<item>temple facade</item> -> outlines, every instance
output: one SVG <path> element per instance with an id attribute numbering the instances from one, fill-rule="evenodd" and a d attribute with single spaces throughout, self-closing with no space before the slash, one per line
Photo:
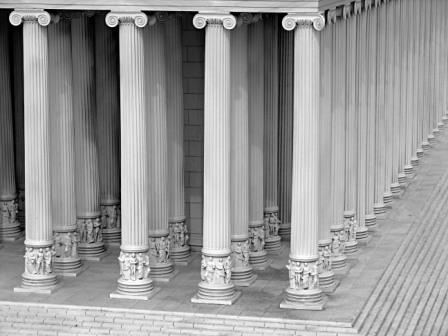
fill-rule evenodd
<path id="1" fill-rule="evenodd" d="M 157 282 L 183 276 L 176 268 L 190 264 L 194 253 L 200 253 L 200 280 L 192 303 L 231 305 L 242 296 L 239 287 L 250 287 L 270 265 L 272 256 L 287 248 L 289 281 L 284 283 L 284 298 L 279 307 L 287 309 L 324 310 L 326 293 L 337 291 L 335 275 L 347 272 L 347 259 L 368 243 L 377 221 L 395 204 L 447 122 L 448 85 L 448 1 L 439 0 L 216 1 L 141 1 L 127 2 L 94 0 L 69 4 L 47 0 L 18 1 L 0 0 L 0 240 L 17 241 L 24 237 L 23 275 L 13 291 L 51 294 L 61 284 L 62 277 L 74 277 L 83 271 L 85 259 L 99 264 L 110 251 L 117 250 L 117 286 L 109 298 L 151 300 L 158 292 Z"/>

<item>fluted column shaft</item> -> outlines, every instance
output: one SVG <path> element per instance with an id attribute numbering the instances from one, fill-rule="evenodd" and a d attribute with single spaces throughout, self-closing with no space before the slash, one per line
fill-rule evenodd
<path id="1" fill-rule="evenodd" d="M 56 277 L 53 273 L 52 266 L 53 257 L 52 250 L 53 245 L 52 234 L 51 194 L 50 171 L 50 123 L 48 81 L 48 43 L 47 26 L 50 22 L 50 15 L 43 11 L 24 11 L 15 11 L 10 14 L 10 22 L 16 26 L 23 22 L 23 31 L 24 89 L 25 152 L 26 210 L 27 215 L 25 244 L 26 248 L 25 259 L 25 271 L 22 276 L 22 290 L 44 289 L 49 289 L 56 284 Z M 36 258 L 34 265 L 31 261 L 32 256 Z"/>
<path id="2" fill-rule="evenodd" d="M 91 19 L 83 14 L 73 18 L 71 27 L 72 37 L 73 81 L 74 88 L 73 97 L 73 104 L 75 124 L 75 181 L 78 233 L 80 237 L 79 254 L 81 258 L 98 260 L 104 249 L 104 244 L 102 238 L 102 230 L 99 201 L 100 196 L 99 183 L 99 169 L 98 164 L 97 141 L 95 134 L 95 95 L 94 62 L 94 38 L 93 23 Z"/>
<path id="3" fill-rule="evenodd" d="M 181 20 L 180 15 L 172 15 L 165 24 L 165 46 L 167 98 L 168 138 L 168 157 L 169 215 L 171 242 L 171 257 L 176 262 L 180 262 L 188 260 L 190 253 L 190 249 L 188 241 L 188 230 L 185 222 L 184 201 L 184 139 L 183 134 L 184 122 L 182 72 L 182 43 Z"/>
<path id="4" fill-rule="evenodd" d="M 8 22 L 6 17 L 6 13 L 0 13 L 0 240 L 16 240 L 20 235 L 20 224 L 17 218 L 17 201 L 14 154 L 13 115 L 10 68 L 8 29 Z"/>
<path id="5" fill-rule="evenodd" d="M 293 98 L 293 41 L 294 33 L 280 29 L 279 36 L 279 117 L 278 162 L 278 190 L 279 216 L 282 220 L 280 224 L 279 235 L 284 239 L 290 239 L 291 217 L 291 198 L 292 176 L 292 132 Z"/>
<path id="6" fill-rule="evenodd" d="M 118 56 L 118 40 L 116 30 L 106 27 L 104 14 L 95 14 L 95 53 L 96 119 L 98 146 L 98 156 L 100 199 L 100 206 L 102 215 L 103 235 L 105 243 L 112 244 L 119 244 L 121 227 L 120 202 L 120 158 L 119 154 L 120 146 L 120 112 L 119 91 Z"/>
<path id="7" fill-rule="evenodd" d="M 52 207 L 54 238 L 56 252 L 55 269 L 63 274 L 76 272 L 81 266 L 77 248 L 78 240 L 76 229 L 75 170 L 75 150 L 73 102 L 73 97 L 71 45 L 71 35 L 70 22 L 63 17 L 57 24 L 50 25 L 48 29 L 49 47 L 50 81 L 49 85 L 50 95 L 50 125 L 52 131 L 50 137 L 51 177 Z"/>
<path id="8" fill-rule="evenodd" d="M 320 30 L 324 29 L 325 21 L 323 16 L 314 14 L 309 16 L 295 15 L 284 16 L 283 27 L 288 30 L 294 30 L 294 106 L 293 129 L 293 159 L 291 233 L 291 247 L 288 266 L 290 282 L 285 298 L 280 307 L 301 309 L 304 303 L 314 305 L 316 309 L 323 309 L 322 296 L 317 279 L 318 275 L 317 263 L 318 255 L 317 248 L 319 211 L 318 207 L 319 187 L 319 113 L 320 75 Z M 307 283 L 295 280 L 302 274 L 312 274 Z"/>

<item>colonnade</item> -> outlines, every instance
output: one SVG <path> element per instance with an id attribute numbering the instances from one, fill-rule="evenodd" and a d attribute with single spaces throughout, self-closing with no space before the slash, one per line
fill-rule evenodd
<path id="1" fill-rule="evenodd" d="M 213 13 L 197 13 L 193 19 L 194 28 L 205 29 L 203 246 L 198 290 L 192 303 L 232 304 L 241 294 L 235 286 L 250 286 L 256 279 L 256 271 L 264 271 L 270 264 L 269 254 L 281 250 L 280 237 L 290 234 L 289 280 L 281 307 L 291 309 L 324 309 L 325 293 L 336 290 L 335 272 L 345 272 L 349 265 L 346 257 L 354 254 L 376 228 L 376 222 L 412 179 L 425 151 L 433 145 L 447 118 L 448 33 L 444 16 L 448 5 L 442 0 L 368 0 L 352 2 L 321 12 L 276 15 Z M 8 18 L 13 26 L 23 25 L 23 79 L 24 93 L 26 248 L 22 285 L 14 290 L 50 293 L 57 283 L 56 273 L 75 276 L 83 269 L 81 259 L 100 261 L 108 246 L 120 242 L 118 286 L 111 298 L 148 299 L 158 291 L 153 280 L 167 281 L 176 275 L 175 262 L 186 263 L 190 258 L 184 212 L 181 23 L 179 14 L 131 12 L 87 13 L 49 13 L 43 10 L 14 10 Z M 2 237 L 16 237 L 20 231 L 16 185 L 14 169 L 13 111 L 5 18 L 0 25 L 1 152 L 0 197 L 2 204 Z"/>

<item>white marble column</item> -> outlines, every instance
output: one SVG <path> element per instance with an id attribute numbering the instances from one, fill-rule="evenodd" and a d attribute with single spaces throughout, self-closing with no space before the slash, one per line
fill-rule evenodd
<path id="1" fill-rule="evenodd" d="M 418 62 L 417 66 L 418 76 L 417 87 L 418 93 L 417 112 L 417 126 L 416 143 L 417 147 L 416 154 L 419 160 L 423 157 L 424 153 L 422 139 L 423 141 L 423 118 L 425 99 L 424 91 L 425 81 L 425 77 L 426 75 L 424 70 L 425 60 L 425 54 L 426 50 L 424 49 L 425 43 L 425 27 L 424 22 L 426 21 L 425 16 L 426 7 L 426 3 L 422 1 L 418 1 L 418 14 L 419 20 L 417 40 L 418 49 L 418 54 L 417 58 Z"/>
<path id="2" fill-rule="evenodd" d="M 22 233 L 20 223 L 18 219 L 18 208 L 15 173 L 13 123 L 13 112 L 10 67 L 8 28 L 7 13 L 0 13 L 0 241 L 5 240 L 13 241 L 21 237 Z"/>
<path id="3" fill-rule="evenodd" d="M 249 252 L 250 246 L 248 230 L 249 218 L 249 111 L 248 88 L 248 24 L 252 20 L 250 15 L 242 14 L 237 19 L 239 24 L 231 33 L 231 42 L 230 46 L 231 52 L 231 98 L 230 131 L 231 137 L 230 154 L 230 219 L 232 227 L 231 234 L 232 265 L 231 278 L 235 285 L 248 286 L 257 278 L 249 261 Z M 257 235 L 252 242 L 259 245 L 263 238 Z"/>
<path id="4" fill-rule="evenodd" d="M 278 188 L 279 218 L 282 218 L 279 229 L 279 235 L 284 240 L 290 240 L 291 220 L 292 163 L 292 126 L 293 104 L 293 53 L 294 33 L 280 28 L 279 37 L 279 112 L 278 121 L 279 125 L 278 154 Z"/>
<path id="5" fill-rule="evenodd" d="M 23 91 L 24 87 L 23 78 L 23 37 L 22 26 L 15 27 L 12 27 L 12 38 L 17 42 L 12 44 L 12 64 L 13 100 L 13 106 L 14 110 L 13 114 L 14 126 L 14 134 L 15 168 L 16 176 L 18 212 L 17 216 L 20 223 L 23 228 L 25 227 L 25 190 L 25 164 L 24 153 L 25 149 L 24 142 L 24 104 Z"/>
<path id="6" fill-rule="evenodd" d="M 242 294 L 236 291 L 231 279 L 231 255 L 230 190 L 230 114 L 231 110 L 230 61 L 230 31 L 236 27 L 236 20 L 234 16 L 229 14 L 198 13 L 193 19 L 193 25 L 199 29 L 206 28 L 205 37 L 205 77 L 204 108 L 205 119 L 204 126 L 204 205 L 203 228 L 203 243 L 201 267 L 201 281 L 198 286 L 198 293 L 190 300 L 194 303 L 231 304 Z"/>
<path id="7" fill-rule="evenodd" d="M 320 57 L 320 31 L 324 28 L 325 20 L 321 14 L 289 14 L 283 18 L 282 26 L 287 30 L 294 30 L 294 99 L 293 144 L 293 180 L 292 193 L 291 248 L 288 265 L 289 273 L 289 285 L 286 291 L 285 298 L 280 305 L 281 308 L 298 309 L 311 309 L 318 310 L 323 309 L 322 291 L 319 287 L 318 272 L 318 227 L 319 211 L 318 207 L 319 189 L 319 131 Z"/>
<path id="8" fill-rule="evenodd" d="M 377 101 L 375 115 L 375 146 L 374 189 L 374 198 L 373 211 L 376 216 L 384 214 L 386 210 L 386 204 L 384 203 L 385 181 L 385 162 L 386 150 L 385 133 L 386 125 L 385 121 L 386 101 L 386 43 L 387 19 L 386 4 L 380 2 L 377 8 L 377 51 L 375 59 L 376 77 L 376 97 Z"/>
<path id="9" fill-rule="evenodd" d="M 155 293 L 153 282 L 149 276 L 150 271 L 148 251 L 148 223 L 149 219 L 148 196 L 149 183 L 148 178 L 148 152 L 144 145 L 147 137 L 147 120 L 148 116 L 145 104 L 145 61 L 143 28 L 148 22 L 147 16 L 140 12 L 109 12 L 104 20 L 109 27 L 115 27 L 119 24 L 119 53 L 120 75 L 121 157 L 121 185 L 122 201 L 121 205 L 123 225 L 122 230 L 121 251 L 118 259 L 120 267 L 120 275 L 116 292 L 110 294 L 110 298 L 147 299 Z"/>
<path id="10" fill-rule="evenodd" d="M 321 34 L 320 43 L 320 65 L 322 69 L 320 79 L 320 90 L 319 147 L 320 156 L 319 161 L 319 211 L 318 234 L 319 262 L 319 281 L 321 289 L 325 292 L 333 292 L 336 286 L 335 278 L 331 263 L 331 245 L 332 241 L 330 231 L 332 215 L 331 196 L 331 173 L 332 147 L 332 107 L 331 102 L 332 86 L 333 44 L 333 30 L 334 24 L 330 20 Z M 293 36 L 294 33 L 282 30 Z M 290 122 L 292 128 L 292 114 Z"/>
<path id="11" fill-rule="evenodd" d="M 264 29 L 263 33 L 264 41 L 263 45 L 264 49 L 264 81 L 264 180 L 265 190 L 264 194 L 265 202 L 264 216 L 265 224 L 265 250 L 270 253 L 277 252 L 281 249 L 281 239 L 278 233 L 281 221 L 279 217 L 278 196 L 278 109 L 279 96 L 278 75 L 279 66 L 278 59 L 278 18 L 277 14 L 270 14 L 265 16 L 264 21 Z M 260 23 L 253 26 L 256 27 L 262 23 Z"/>
<path id="12" fill-rule="evenodd" d="M 95 100 L 94 43 L 94 31 L 93 20 L 84 14 L 78 14 L 72 18 L 71 24 L 72 42 L 73 76 L 73 103 L 75 126 L 75 181 L 77 216 L 77 227 L 79 239 L 78 253 L 82 259 L 97 261 L 101 258 L 105 250 L 102 235 L 102 228 L 100 206 L 99 173 L 97 143 L 95 132 L 95 123 L 96 109 Z"/>
<path id="13" fill-rule="evenodd" d="M 346 110 L 346 98 L 345 85 L 346 65 L 346 20 L 341 17 L 336 18 L 337 10 L 335 9 L 331 11 L 334 22 L 333 27 L 333 64 L 332 69 L 333 73 L 332 80 L 332 147 L 331 174 L 331 183 L 332 187 L 331 192 L 332 210 L 331 225 L 330 229 L 332 238 L 332 264 L 333 270 L 343 270 L 346 266 L 346 257 L 344 254 L 345 233 L 344 222 L 344 205 L 345 181 L 346 177 L 345 172 L 345 152 L 346 118 L 345 114 Z"/>
<path id="14" fill-rule="evenodd" d="M 117 31 L 106 26 L 104 14 L 95 14 L 95 76 L 96 98 L 96 131 L 98 142 L 98 154 L 101 220 L 103 229 L 103 239 L 106 245 L 119 245 L 121 238 L 120 179 L 120 112 L 118 60 L 118 42 Z"/>
<path id="15" fill-rule="evenodd" d="M 167 101 L 168 154 L 169 218 L 171 244 L 170 244 L 172 260 L 177 264 L 181 264 L 186 265 L 190 258 L 190 251 L 188 230 L 186 224 L 184 194 L 184 139 L 183 134 L 184 123 L 182 71 L 182 46 L 181 15 L 174 14 L 170 16 L 165 24 L 165 47 L 166 69 Z"/>
<path id="16" fill-rule="evenodd" d="M 266 91 L 264 87 L 266 83 L 264 76 L 266 67 L 264 65 L 264 23 L 261 19 L 261 15 L 256 15 L 252 24 L 248 28 L 248 50 L 249 84 L 250 91 L 249 95 L 250 153 L 249 220 L 250 262 L 253 268 L 257 270 L 265 270 L 271 261 L 268 257 L 265 248 L 264 212 L 267 198 L 263 196 L 266 191 L 265 185 L 267 175 L 263 173 L 267 166 L 268 160 L 265 159 L 266 150 L 262 150 L 266 144 L 264 133 L 266 129 L 264 126 L 266 114 L 264 95 Z M 273 213 L 272 222 L 276 221 Z"/>
<path id="17" fill-rule="evenodd" d="M 48 46 L 47 27 L 51 19 L 47 12 L 39 10 L 18 10 L 11 13 L 9 18 L 12 25 L 17 26 L 23 23 L 23 37 L 24 47 L 23 51 L 24 69 L 24 111 L 25 133 L 25 171 L 26 211 L 27 215 L 25 247 L 25 270 L 23 274 L 21 287 L 13 288 L 18 292 L 28 291 L 49 294 L 54 288 L 58 280 L 53 270 L 53 259 L 54 255 L 52 233 L 51 196 L 50 169 L 50 120 L 48 96 Z"/>
<path id="18" fill-rule="evenodd" d="M 366 11 L 361 11 L 361 2 L 355 2 L 354 9 L 357 21 L 357 61 L 356 65 L 357 81 L 357 108 L 358 112 L 357 125 L 357 161 L 358 165 L 357 182 L 357 194 L 356 211 L 358 226 L 356 236 L 358 241 L 366 241 L 368 238 L 368 230 L 366 224 L 365 210 L 366 188 L 366 170 L 367 166 L 366 157 L 366 138 L 367 116 L 367 61 L 367 15 Z"/>
<path id="19" fill-rule="evenodd" d="M 431 44 L 430 42 L 431 32 L 430 28 L 432 17 L 431 2 L 428 0 L 423 7 L 424 7 L 424 12 L 421 14 L 424 15 L 424 23 L 422 28 L 424 29 L 423 43 L 424 47 L 423 64 L 424 81 L 423 94 L 424 97 L 423 102 L 422 117 L 421 115 L 422 123 L 422 147 L 423 151 L 427 151 L 430 147 L 428 139 L 429 121 L 428 119 L 430 107 L 430 90 L 429 86 L 430 78 L 430 48 Z"/>
<path id="20" fill-rule="evenodd" d="M 168 158 L 167 151 L 168 147 L 167 132 L 167 109 L 165 47 L 165 31 L 162 23 L 153 16 L 150 20 L 150 24 L 143 29 L 145 49 L 146 112 L 148 116 L 148 128 L 147 139 L 149 154 L 149 172 L 150 180 L 149 188 L 150 198 L 148 204 L 151 215 L 149 219 L 149 253 L 152 278 L 163 281 L 167 281 L 175 275 L 174 265 L 170 257 L 169 223 L 168 212 Z M 159 15 L 159 19 L 165 19 Z"/>
<path id="21" fill-rule="evenodd" d="M 351 4 L 343 6 L 343 18 L 346 22 L 346 58 L 345 79 L 346 97 L 345 150 L 345 158 L 346 162 L 345 167 L 345 180 L 344 207 L 345 253 L 350 254 L 355 253 L 358 249 L 358 243 L 356 237 L 356 233 L 357 223 L 355 219 L 356 215 L 355 211 L 356 207 L 357 161 L 357 150 L 356 146 L 357 138 L 356 130 L 357 126 L 356 88 L 356 18 L 353 14 L 353 9 Z"/>
<path id="22" fill-rule="evenodd" d="M 76 276 L 81 270 L 81 261 L 78 255 L 78 246 L 79 240 L 76 223 L 75 176 L 75 150 L 73 102 L 72 89 L 73 91 L 72 76 L 71 40 L 70 21 L 61 16 L 58 23 L 52 24 L 48 27 L 49 51 L 49 98 L 50 120 L 50 160 L 52 209 L 55 255 L 54 264 L 54 270 L 68 276 Z"/>

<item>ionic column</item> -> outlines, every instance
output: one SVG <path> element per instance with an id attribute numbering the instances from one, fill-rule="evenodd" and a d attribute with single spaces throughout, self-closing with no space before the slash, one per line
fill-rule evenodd
<path id="1" fill-rule="evenodd" d="M 23 50 L 24 72 L 24 111 L 25 133 L 25 191 L 27 220 L 26 224 L 25 255 L 25 270 L 23 274 L 21 287 L 13 288 L 17 292 L 36 292 L 50 294 L 57 282 L 57 278 L 53 271 L 53 261 L 54 257 L 52 229 L 50 168 L 50 119 L 48 97 L 48 50 L 47 27 L 50 22 L 50 16 L 47 12 L 38 10 L 21 10 L 12 12 L 9 17 L 11 24 L 18 27 L 23 21 Z"/>
<path id="2" fill-rule="evenodd" d="M 331 173 L 332 149 L 332 107 L 331 103 L 332 93 L 332 88 L 333 44 L 333 34 L 334 24 L 332 22 L 325 27 L 321 34 L 320 43 L 320 65 L 322 69 L 320 79 L 320 116 L 319 123 L 320 127 L 319 138 L 319 150 L 320 154 L 319 163 L 319 188 L 320 186 L 319 203 L 318 238 L 319 258 L 319 281 L 321 289 L 325 292 L 333 292 L 336 286 L 335 278 L 331 262 L 331 249 L 332 239 L 330 233 L 332 218 L 331 193 Z M 335 12 L 330 11 L 328 19 L 329 23 L 335 17 L 331 15 Z M 282 30 L 293 36 L 294 33 Z M 291 82 L 293 73 L 291 68 Z M 293 120 L 291 114 L 291 128 Z M 291 91 L 291 100 L 293 96 Z"/>
<path id="3" fill-rule="evenodd" d="M 13 99 L 13 106 L 14 110 L 13 114 L 14 126 L 14 146 L 17 193 L 18 212 L 17 217 L 23 228 L 25 227 L 25 163 L 24 154 L 25 150 L 24 141 L 24 123 L 23 74 L 23 35 L 22 26 L 12 27 L 12 35 L 15 42 L 12 45 L 12 64 Z"/>
<path id="4" fill-rule="evenodd" d="M 268 252 L 278 252 L 281 248 L 281 239 L 278 234 L 279 228 L 281 222 L 278 215 L 279 210 L 278 203 L 278 195 L 277 191 L 278 185 L 277 175 L 278 171 L 278 100 L 279 96 L 278 77 L 278 22 L 276 14 L 266 15 L 264 26 L 264 30 L 263 34 L 264 38 L 264 75 L 264 177 L 265 193 L 264 191 L 265 204 L 264 214 L 265 226 L 265 250 Z M 263 28 L 261 22 L 253 27 L 256 30 L 257 25 Z"/>
<path id="5" fill-rule="evenodd" d="M 430 45 L 429 49 L 430 55 L 430 60 L 429 62 L 430 70 L 429 74 L 430 78 L 429 84 L 430 104 L 428 114 L 428 141 L 430 145 L 434 145 L 436 138 L 435 140 L 434 128 L 437 123 L 435 114 L 437 109 L 436 100 L 436 94 L 437 88 L 435 79 L 437 75 L 437 48 L 438 50 L 437 41 L 437 31 L 438 19 L 437 0 L 431 0 L 429 1 L 431 8 L 431 18 L 429 22 L 430 26 Z"/>
<path id="6" fill-rule="evenodd" d="M 376 62 L 377 42 L 377 3 L 373 4 L 366 0 L 367 32 L 367 61 L 367 106 L 366 127 L 364 135 L 366 138 L 366 178 L 365 182 L 366 186 L 365 207 L 365 224 L 370 230 L 376 226 L 376 217 L 373 210 L 374 198 L 375 158 L 375 126 L 376 122 L 375 118 L 377 105 L 377 92 L 376 88 L 377 76 Z"/>
<path id="7" fill-rule="evenodd" d="M 332 106 L 333 110 L 332 117 L 332 158 L 331 162 L 332 206 L 331 230 L 332 240 L 332 266 L 333 270 L 338 270 L 345 269 L 346 265 L 346 257 L 344 254 L 345 233 L 344 222 L 344 212 L 345 174 L 345 141 L 346 127 L 345 123 L 346 99 L 345 85 L 346 63 L 346 20 L 341 17 L 337 21 L 335 8 L 332 15 L 334 17 L 333 32 L 333 64 L 332 69 L 333 73 L 332 80 Z"/>
<path id="8" fill-rule="evenodd" d="M 81 271 L 81 261 L 78 255 L 78 246 L 79 240 L 76 223 L 75 176 L 75 149 L 73 103 L 72 88 L 73 90 L 72 77 L 71 36 L 70 21 L 63 17 L 57 23 L 50 25 L 48 29 L 49 47 L 49 86 L 50 127 L 51 131 L 50 138 L 50 159 L 52 211 L 55 253 L 54 270 L 68 276 L 75 276 Z"/>
<path id="9" fill-rule="evenodd" d="M 264 47 L 263 28 L 264 24 L 259 15 L 254 17 L 255 22 L 248 26 L 248 56 L 249 78 L 249 108 L 250 156 L 249 215 L 250 263 L 255 270 L 265 270 L 271 261 L 268 257 L 265 248 L 264 212 L 267 198 L 263 196 L 265 192 L 264 184 L 267 175 L 263 173 L 267 166 L 268 161 L 264 157 L 266 150 L 263 150 L 265 143 L 264 138 L 266 114 L 264 96 L 266 90 L 264 87 L 266 83 L 264 79 L 264 72 L 266 68 L 264 65 Z M 275 219 L 275 212 L 268 223 L 277 223 Z"/>
<path id="10" fill-rule="evenodd" d="M 147 299 L 155 293 L 153 282 L 149 276 L 150 271 L 148 251 L 148 223 L 149 219 L 148 196 L 149 183 L 148 178 L 148 162 L 149 156 L 145 145 L 147 140 L 147 113 L 145 103 L 145 93 L 144 70 L 145 62 L 143 28 L 148 22 L 147 16 L 140 12 L 111 12 L 106 15 L 106 23 L 110 28 L 119 25 L 120 96 L 121 136 L 121 190 L 122 230 L 121 251 L 118 259 L 120 267 L 120 275 L 116 292 L 109 294 L 111 298 Z"/>
<path id="11" fill-rule="evenodd" d="M 184 122 L 182 72 L 182 52 L 181 15 L 171 15 L 165 24 L 165 47 L 167 98 L 168 156 L 169 215 L 171 259 L 176 263 L 185 264 L 189 261 L 190 255 L 189 237 L 184 209 L 185 205 L 184 200 L 184 159 L 183 134 Z"/>
<path id="12" fill-rule="evenodd" d="M 94 33 L 92 20 L 83 14 L 73 17 L 71 26 L 72 38 L 73 82 L 74 89 L 73 96 L 73 103 L 75 126 L 75 181 L 77 216 L 77 228 L 80 241 L 78 248 L 78 253 L 82 259 L 98 261 L 105 250 L 102 235 L 102 227 L 99 200 L 100 195 L 99 184 L 99 172 L 97 146 L 95 131 L 95 101 L 94 56 Z"/>
<path id="13" fill-rule="evenodd" d="M 119 87 L 118 58 L 118 40 L 116 30 L 106 27 L 104 14 L 95 14 L 95 54 L 96 118 L 98 146 L 101 221 L 103 229 L 103 241 L 109 245 L 119 245 L 121 238 L 120 184 L 120 160 L 119 153 L 120 131 Z"/>
<path id="14" fill-rule="evenodd" d="M 168 147 L 167 140 L 167 105 L 166 86 L 165 39 L 164 28 L 161 22 L 156 23 L 156 18 L 152 16 L 150 24 L 143 29 L 145 49 L 146 108 L 148 116 L 148 128 L 147 141 L 149 150 L 151 154 L 149 158 L 150 194 L 148 205 L 151 215 L 149 219 L 149 253 L 152 278 L 167 281 L 175 275 L 173 262 L 170 257 L 169 223 L 168 214 L 168 160 L 167 151 Z"/>
<path id="15" fill-rule="evenodd" d="M 430 147 L 428 139 L 428 135 L 429 123 L 428 118 L 430 107 L 430 91 L 428 84 L 430 80 L 430 35 L 430 27 L 432 19 L 431 7 L 430 0 L 424 2 L 422 15 L 424 18 L 422 29 L 424 31 L 424 35 L 422 37 L 423 48 L 421 49 L 424 51 L 423 56 L 422 62 L 423 72 L 423 105 L 421 111 L 421 132 L 422 142 L 421 146 L 423 151 L 427 151 Z"/>
<path id="16" fill-rule="evenodd" d="M 236 292 L 231 279 L 231 260 L 230 237 L 231 233 L 230 214 L 230 116 L 231 109 L 230 100 L 231 95 L 230 78 L 230 30 L 236 27 L 236 18 L 229 14 L 204 14 L 198 13 L 193 19 L 193 25 L 199 29 L 206 28 L 205 37 L 205 73 L 204 112 L 205 116 L 204 131 L 204 200 L 203 231 L 203 243 L 201 267 L 201 280 L 197 294 L 190 300 L 195 303 L 232 304 L 240 296 L 240 292 Z"/>
<path id="17" fill-rule="evenodd" d="M 294 33 L 281 29 L 279 33 L 279 110 L 278 122 L 279 124 L 278 155 L 278 188 L 279 216 L 282 220 L 279 229 L 279 234 L 282 239 L 290 240 L 291 220 L 291 197 L 292 175 L 292 130 L 293 100 L 293 41 Z"/>
<path id="18" fill-rule="evenodd" d="M 418 0 L 418 4 L 417 8 L 419 20 L 417 39 L 417 54 L 417 69 L 418 75 L 417 88 L 418 92 L 417 111 L 417 122 L 416 145 L 417 146 L 416 155 L 419 160 L 423 157 L 424 153 L 422 145 L 423 135 L 423 115 L 425 111 L 424 107 L 425 105 L 425 96 L 424 92 L 425 82 L 425 54 L 426 50 L 424 49 L 425 43 L 425 19 L 426 3 Z"/>
<path id="19" fill-rule="evenodd" d="M 21 226 L 18 217 L 18 208 L 15 173 L 13 123 L 13 113 L 11 87 L 9 48 L 8 29 L 8 22 L 5 14 L 0 13 L 0 241 L 5 240 L 13 241 L 21 237 Z"/>
<path id="20" fill-rule="evenodd" d="M 358 243 L 356 239 L 356 230 L 357 224 L 355 219 L 356 199 L 357 157 L 357 150 L 356 146 L 357 138 L 356 130 L 357 126 L 356 89 L 356 17 L 352 16 L 352 4 L 343 6 L 343 18 L 346 22 L 346 64 L 345 74 L 346 102 L 345 153 L 346 165 L 345 163 L 346 176 L 345 180 L 344 207 L 345 253 L 352 254 L 358 250 Z"/>
<path id="21" fill-rule="evenodd" d="M 289 285 L 286 291 L 285 298 L 280 305 L 281 308 L 300 309 L 323 309 L 322 292 L 319 287 L 318 272 L 318 227 L 319 211 L 318 207 L 319 187 L 319 135 L 320 51 L 319 32 L 324 28 L 325 20 L 321 14 L 290 14 L 284 17 L 282 24 L 286 30 L 294 30 L 294 110 L 293 133 L 293 171 L 291 233 L 291 248 L 288 265 L 289 273 Z"/>
<path id="22" fill-rule="evenodd" d="M 377 6 L 377 51 L 375 59 L 376 77 L 376 98 L 377 102 L 375 114 L 375 144 L 374 197 L 374 202 L 373 207 L 374 215 L 380 215 L 385 213 L 386 209 L 386 205 L 384 202 L 385 180 L 385 158 L 386 154 L 385 131 L 386 126 L 385 123 L 386 96 L 386 62 L 386 36 L 387 22 L 386 5 L 381 1 Z"/>
<path id="23" fill-rule="evenodd" d="M 358 113 L 357 124 L 357 192 L 356 212 L 358 225 L 356 236 L 358 241 L 366 241 L 368 238 L 368 230 L 366 224 L 365 210 L 366 190 L 366 170 L 367 166 L 366 157 L 366 138 L 367 116 L 367 61 L 367 20 L 367 14 L 365 10 L 361 12 L 361 2 L 356 1 L 354 5 L 354 11 L 357 21 L 357 61 L 356 65 L 357 83 L 357 109 Z"/>
<path id="24" fill-rule="evenodd" d="M 231 33 L 231 97 L 230 132 L 231 136 L 230 151 L 230 161 L 231 165 L 230 172 L 230 219 L 232 227 L 231 234 L 232 263 L 231 280 L 237 285 L 248 286 L 257 278 L 249 262 L 249 251 L 250 247 L 248 230 L 249 218 L 249 112 L 248 89 L 248 29 L 247 25 L 251 19 L 250 15 L 243 14 L 238 17 L 238 26 Z M 251 241 L 258 245 L 261 241 L 258 236 Z"/>

